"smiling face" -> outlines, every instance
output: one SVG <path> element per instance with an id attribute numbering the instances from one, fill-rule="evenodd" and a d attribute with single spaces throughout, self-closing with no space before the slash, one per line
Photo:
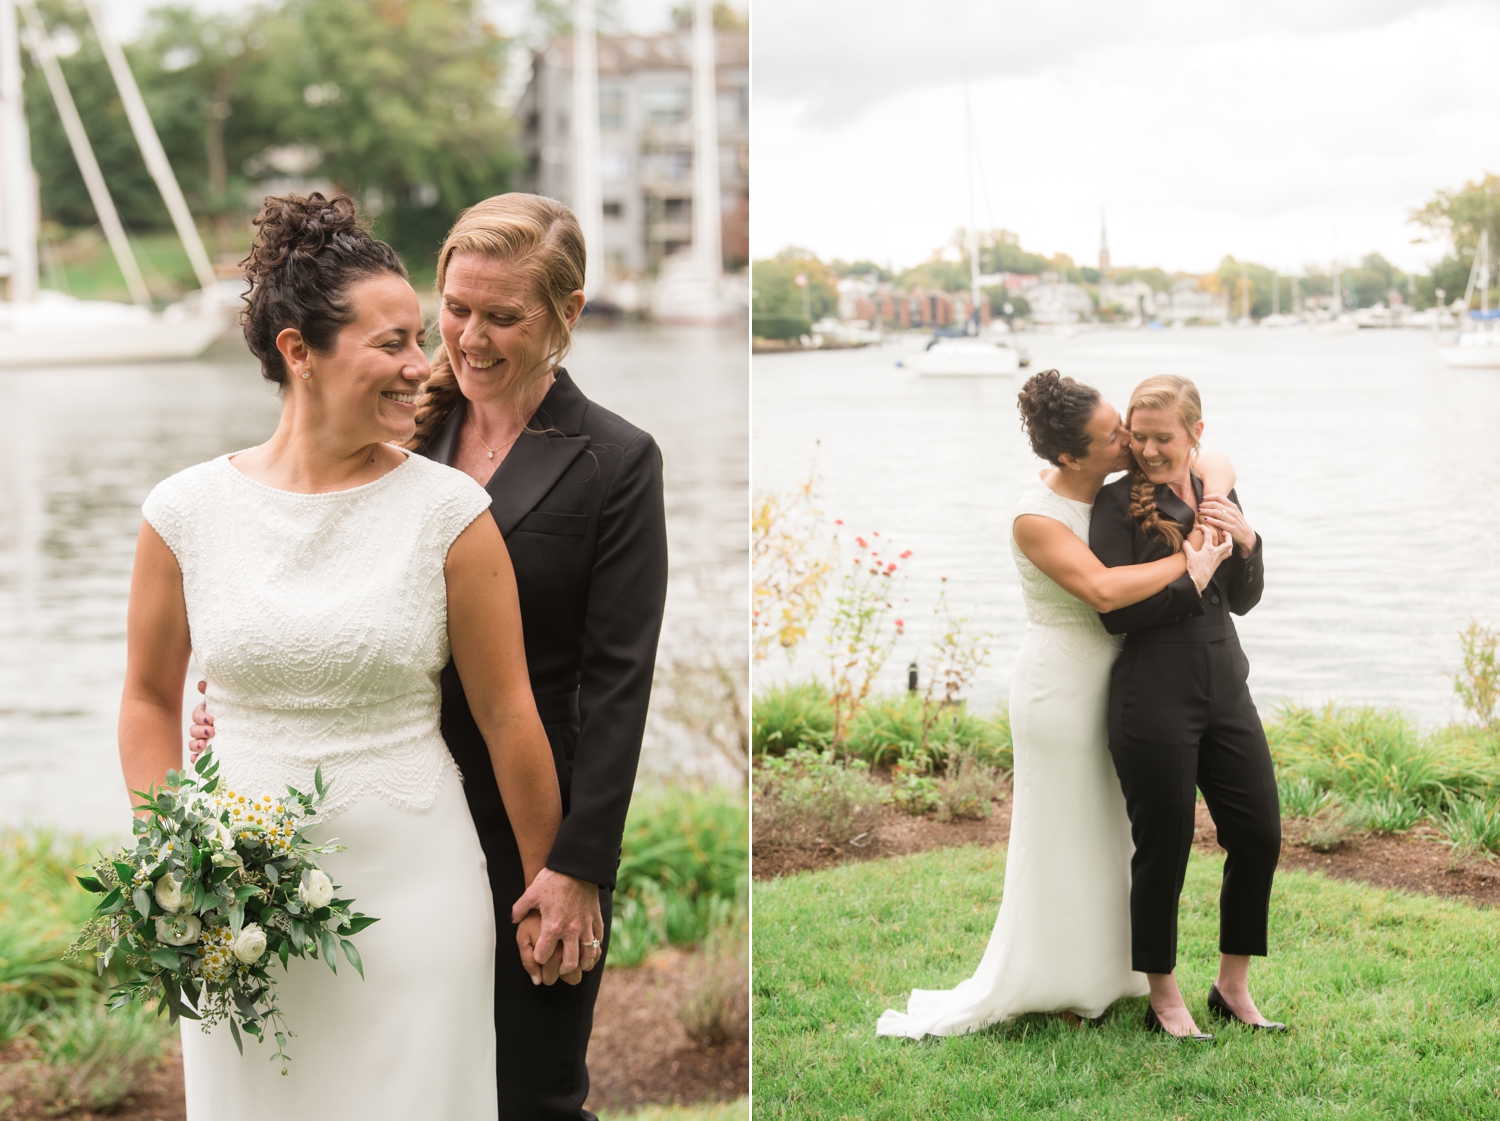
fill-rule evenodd
<path id="1" fill-rule="evenodd" d="M 353 283 L 343 297 L 356 314 L 354 320 L 340 330 L 330 350 L 306 352 L 308 379 L 290 378 L 296 390 L 314 396 L 321 412 L 328 417 L 342 439 L 360 445 L 383 442 L 404 443 L 414 434 L 417 394 L 432 372 L 423 350 L 425 335 L 417 296 L 406 279 L 387 272 Z"/>
<path id="2" fill-rule="evenodd" d="M 1203 421 L 1198 421 L 1190 433 L 1176 409 L 1136 407 L 1129 417 L 1130 450 L 1150 481 L 1155 484 L 1184 482 L 1188 477 L 1191 457 L 1203 430 Z"/>
<path id="3" fill-rule="evenodd" d="M 1065 469 L 1075 464 L 1083 470 L 1103 477 L 1115 472 L 1128 469 L 1130 461 L 1129 437 L 1122 424 L 1117 409 L 1101 399 L 1085 429 L 1091 439 L 1086 456 L 1078 457 L 1064 454 L 1061 458 Z"/>
<path id="4" fill-rule="evenodd" d="M 455 254 L 446 267 L 439 324 L 444 346 L 463 396 L 474 401 L 493 401 L 520 395 L 551 372 L 559 330 L 545 299 L 536 291 L 529 278 L 506 261 L 476 254 Z M 583 292 L 574 292 L 565 309 L 570 327 L 583 307 Z"/>

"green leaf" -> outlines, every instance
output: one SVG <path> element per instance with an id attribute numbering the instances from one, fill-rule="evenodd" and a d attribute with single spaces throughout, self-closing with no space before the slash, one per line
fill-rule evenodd
<path id="1" fill-rule="evenodd" d="M 235 898 L 238 902 L 242 903 L 261 894 L 261 889 L 253 884 L 243 884 L 235 889 Z"/>
<path id="2" fill-rule="evenodd" d="M 336 965 L 338 948 L 335 936 L 326 929 L 319 929 L 317 933 L 323 953 L 324 960 L 332 972 L 337 973 Z"/>
<path id="3" fill-rule="evenodd" d="M 232 1036 L 241 1055 L 243 1055 L 244 1048 L 238 1025 L 235 1023 L 233 1016 L 229 1018 L 231 1032 Z"/>
<path id="4" fill-rule="evenodd" d="M 113 867 L 116 873 L 118 882 L 122 887 L 129 884 L 133 881 L 135 870 L 132 865 L 123 861 L 117 861 L 113 863 Z"/>
<path id="5" fill-rule="evenodd" d="M 244 920 L 244 910 L 242 906 L 237 903 L 230 907 L 229 916 L 232 937 L 237 938 L 241 932 Z"/>
<path id="6" fill-rule="evenodd" d="M 344 955 L 349 962 L 358 972 L 362 979 L 364 978 L 361 958 L 357 950 L 352 942 L 343 938 L 340 942 Z"/>
<path id="7" fill-rule="evenodd" d="M 98 912 L 101 916 L 115 913 L 123 908 L 125 899 L 118 887 L 110 891 L 98 905 Z"/>
<path id="8" fill-rule="evenodd" d="M 143 885 L 134 889 L 131 898 L 137 912 L 144 918 L 149 918 L 151 910 L 151 897 L 145 886 Z"/>
<path id="9" fill-rule="evenodd" d="M 179 954 L 175 951 L 164 947 L 159 947 L 151 951 L 150 956 L 152 960 L 166 969 L 175 973 L 181 968 L 181 962 Z"/>
<path id="10" fill-rule="evenodd" d="M 85 875 L 80 875 L 75 877 L 79 886 L 92 893 L 103 894 L 108 890 L 99 880 L 93 877 Z"/>
<path id="11" fill-rule="evenodd" d="M 326 789 L 321 770 L 321 764 L 315 770 L 315 787 L 318 795 L 321 799 L 326 793 Z"/>
<path id="12" fill-rule="evenodd" d="M 341 930 L 342 933 L 354 935 L 380 920 L 376 917 L 360 914 L 353 914 Z"/>

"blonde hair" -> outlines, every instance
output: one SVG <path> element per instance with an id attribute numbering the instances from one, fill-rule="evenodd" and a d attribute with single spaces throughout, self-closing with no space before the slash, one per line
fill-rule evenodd
<path id="1" fill-rule="evenodd" d="M 463 211 L 447 235 L 437 259 L 436 290 L 440 298 L 444 290 L 447 270 L 455 254 L 472 254 L 508 264 L 544 302 L 552 322 L 553 344 L 539 368 L 538 378 L 550 373 L 563 359 L 571 346 L 571 330 L 567 317 L 567 302 L 573 293 L 583 288 L 586 266 L 586 245 L 576 217 L 568 207 L 545 196 L 513 192 L 491 197 Z M 463 398 L 445 345 L 439 349 L 418 405 L 415 434 L 407 446 L 420 449 L 435 435 Z"/>
<path id="2" fill-rule="evenodd" d="M 1197 445 L 1194 429 L 1202 419 L 1201 400 L 1193 381 L 1174 375 L 1159 375 L 1147 379 L 1138 385 L 1131 395 L 1126 414 L 1126 428 L 1130 427 L 1134 411 L 1138 409 L 1174 411 L 1197 452 Z M 1183 536 L 1178 526 L 1159 512 L 1155 502 L 1155 487 L 1132 454 L 1130 473 L 1131 481 L 1129 512 L 1147 535 L 1154 533 L 1162 537 L 1174 553 L 1180 548 Z"/>

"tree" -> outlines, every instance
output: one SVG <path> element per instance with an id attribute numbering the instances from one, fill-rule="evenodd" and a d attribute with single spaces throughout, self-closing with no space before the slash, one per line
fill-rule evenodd
<path id="1" fill-rule="evenodd" d="M 1491 254 L 1500 249 L 1500 176 L 1487 172 L 1481 179 L 1467 182 L 1457 190 L 1440 190 L 1425 206 L 1411 210 L 1409 221 L 1427 230 L 1427 236 L 1418 241 L 1444 241 L 1453 248 L 1433 268 L 1430 282 L 1419 287 L 1426 299 L 1434 298 L 1434 288 L 1445 290 L 1444 302 L 1450 303 L 1464 293 L 1481 232 L 1488 230 Z"/>
<path id="2" fill-rule="evenodd" d="M 752 310 L 755 317 L 803 317 L 803 287 L 796 284 L 796 276 L 803 275 L 807 280 L 806 291 L 810 313 L 809 320 L 814 321 L 835 313 L 837 306 L 837 295 L 831 270 L 807 250 L 788 247 L 771 259 L 754 262 L 752 266 Z"/>
<path id="3" fill-rule="evenodd" d="M 310 145 L 321 155 L 315 171 L 380 214 L 381 231 L 398 249 L 430 259 L 459 209 L 506 189 L 520 162 L 511 142 L 511 124 L 496 102 L 505 45 L 498 31 L 483 16 L 479 0 L 289 0 L 259 25 L 266 46 L 246 65 L 242 80 L 255 111 L 244 127 L 271 135 L 276 143 Z"/>

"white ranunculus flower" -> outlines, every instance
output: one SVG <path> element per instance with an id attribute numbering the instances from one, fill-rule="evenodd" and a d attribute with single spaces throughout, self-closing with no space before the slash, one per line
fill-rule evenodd
<path id="1" fill-rule="evenodd" d="M 321 870 L 314 869 L 304 872 L 298 891 L 299 900 L 306 906 L 314 910 L 326 906 L 332 898 L 333 886 L 329 877 Z"/>
<path id="2" fill-rule="evenodd" d="M 239 936 L 234 940 L 231 948 L 237 959 L 246 964 L 254 964 L 264 955 L 267 943 L 266 933 L 256 923 L 249 923 L 243 927 Z"/>
<path id="3" fill-rule="evenodd" d="M 157 940 L 165 945 L 178 946 L 187 945 L 198 941 L 201 931 L 201 923 L 199 917 L 192 915 L 156 916 L 155 923 Z"/>
<path id="4" fill-rule="evenodd" d="M 156 882 L 154 890 L 155 901 L 165 912 L 176 912 L 183 907 L 182 881 L 171 872 L 160 877 Z"/>
<path id="5" fill-rule="evenodd" d="M 224 850 L 233 852 L 234 847 L 234 839 L 229 829 L 220 820 L 214 820 L 212 823 L 217 841 Z"/>

